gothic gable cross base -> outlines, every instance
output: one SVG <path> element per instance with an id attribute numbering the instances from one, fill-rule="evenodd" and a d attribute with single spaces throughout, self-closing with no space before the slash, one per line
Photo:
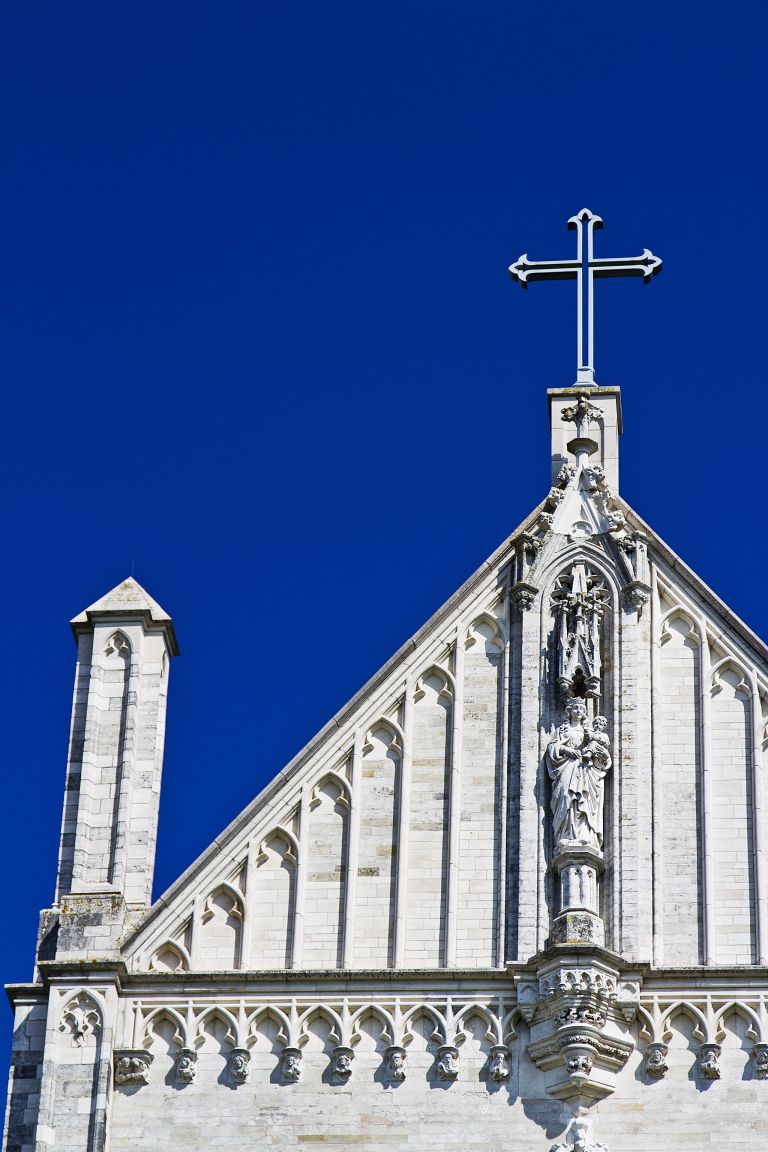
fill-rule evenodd
<path id="1" fill-rule="evenodd" d="M 573 279 L 577 280 L 577 384 L 594 385 L 594 278 L 641 276 L 646 284 L 662 269 L 662 261 L 646 248 L 639 257 L 595 258 L 593 248 L 593 232 L 603 227 L 602 219 L 587 209 L 583 209 L 568 220 L 568 228 L 577 231 L 577 253 L 575 259 L 555 261 L 530 261 L 526 252 L 509 267 L 510 276 L 526 288 L 531 281 Z M 586 246 L 583 240 L 586 227 Z"/>

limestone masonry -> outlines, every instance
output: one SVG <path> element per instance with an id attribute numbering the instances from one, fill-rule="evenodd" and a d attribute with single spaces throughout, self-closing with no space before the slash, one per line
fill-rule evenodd
<path id="1" fill-rule="evenodd" d="M 768 739 L 768 650 L 618 496 L 619 390 L 585 384 L 548 393 L 552 433 L 551 486 L 538 508 L 154 905 L 151 896 L 169 673 L 177 647 L 171 618 L 130 578 L 73 620 L 77 659 L 56 897 L 41 916 L 34 982 L 8 986 L 15 1027 L 5 1152 L 152 1152 L 243 1149 L 440 1149 L 537 1152 L 763 1151 L 768 1127 L 768 919 L 765 774 Z"/>

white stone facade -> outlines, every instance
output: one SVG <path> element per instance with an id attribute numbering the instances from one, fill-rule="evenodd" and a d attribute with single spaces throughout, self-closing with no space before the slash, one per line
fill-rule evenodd
<path id="1" fill-rule="evenodd" d="M 282 1149 L 424 1147 L 641 1152 L 651 1147 L 762 1149 L 768 1105 L 768 930 L 765 775 L 768 739 L 768 651 L 617 496 L 619 390 L 581 387 L 551 393 L 553 486 L 541 506 L 153 906 L 149 907 L 169 665 L 177 647 L 170 619 L 130 580 L 75 620 L 78 664 L 56 905 L 42 914 L 36 983 L 10 986 L 16 1022 L 6 1151 L 262 1147 Z"/>

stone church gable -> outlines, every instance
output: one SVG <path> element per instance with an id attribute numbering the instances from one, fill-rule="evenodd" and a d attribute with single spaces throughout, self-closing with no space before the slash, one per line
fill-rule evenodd
<path id="1" fill-rule="evenodd" d="M 508 597 L 519 534 L 535 521 L 538 509 L 273 781 L 155 904 L 125 943 L 124 956 L 135 969 L 161 971 L 207 968 L 364 968 L 461 966 L 487 968 L 498 966 L 503 946 L 498 892 L 503 863 L 498 813 L 502 796 L 503 710 L 508 699 Z M 450 750 L 461 740 L 462 800 L 454 819 L 453 846 L 449 843 L 451 773 L 459 767 Z M 448 860 L 453 850 L 452 920 L 448 923 Z M 406 891 L 413 909 L 410 925 L 406 917 Z"/>
<path id="2" fill-rule="evenodd" d="M 657 958 L 668 964 L 697 964 L 708 954 L 718 964 L 755 964 L 766 943 L 758 938 L 755 872 L 755 819 L 765 819 L 755 777 L 756 749 L 768 740 L 768 662 L 766 649 L 626 504 L 610 494 L 599 466 L 589 488 L 566 466 L 543 503 L 465 585 L 252 803 L 147 914 L 125 943 L 123 954 L 133 970 L 164 973 L 203 970 L 449 968 L 490 969 L 500 964 L 520 930 L 503 911 L 505 883 L 514 888 L 519 870 L 519 805 L 508 795 L 503 763 L 516 758 L 504 717 L 524 705 L 509 697 L 522 615 L 539 616 L 541 651 L 552 649 L 556 602 L 577 568 L 600 590 L 607 671 L 622 690 L 605 694 L 645 712 L 648 731 L 641 759 L 625 738 L 626 770 L 606 794 L 617 815 L 630 798 L 642 806 L 639 760 L 649 774 L 652 753 L 657 759 L 657 789 L 638 829 L 639 856 L 623 860 L 618 842 L 605 843 L 616 877 L 607 885 L 609 935 L 629 946 L 631 926 L 619 924 L 621 869 L 650 868 L 652 824 L 658 858 L 654 942 Z M 546 661 L 532 665 L 541 683 L 531 698 L 545 707 L 529 731 L 540 730 L 541 756 L 560 714 Z M 630 690 L 646 663 L 659 700 L 657 721 L 651 726 L 648 699 L 633 699 Z M 708 757 L 711 853 L 691 849 L 703 842 L 703 757 Z M 709 941 L 705 940 L 705 869 L 710 869 Z M 735 840 L 744 846 L 736 858 L 717 847 Z M 702 713 L 709 712 L 706 745 L 702 737 Z M 620 715 L 607 717 L 613 728 L 623 724 Z M 542 867 L 551 850 L 541 846 Z M 507 875 L 506 858 L 518 859 Z"/>
<path id="3" fill-rule="evenodd" d="M 15 1021 L 6 1152 L 154 1152 L 161 1148 L 296 1147 L 545 1149 L 567 1152 L 646 1152 L 650 1148 L 762 1150 L 768 1102 L 768 803 L 768 650 L 618 495 L 619 389 L 594 385 L 591 324 L 575 387 L 550 390 L 551 486 L 543 501 L 489 559 L 150 908 L 168 686 L 176 640 L 171 619 L 134 580 L 127 580 L 73 620 L 77 660 L 56 898 L 41 914 L 35 980 L 8 987 Z M 578 279 L 580 308 L 585 275 L 655 275 L 658 257 L 593 260 L 592 233 L 600 219 L 585 210 L 569 222 L 580 234 L 577 262 L 518 261 L 510 270 L 522 282 L 549 277 Z"/>

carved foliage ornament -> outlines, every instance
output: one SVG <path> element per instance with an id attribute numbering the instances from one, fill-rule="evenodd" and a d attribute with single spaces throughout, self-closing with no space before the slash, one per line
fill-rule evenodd
<path id="1" fill-rule="evenodd" d="M 83 1047 L 88 1037 L 101 1030 L 101 1014 L 97 1005 L 86 993 L 81 993 L 69 1002 L 62 1013 L 59 1024 L 59 1030 L 63 1033 L 69 1033 L 73 1044 L 78 1047 Z"/>

